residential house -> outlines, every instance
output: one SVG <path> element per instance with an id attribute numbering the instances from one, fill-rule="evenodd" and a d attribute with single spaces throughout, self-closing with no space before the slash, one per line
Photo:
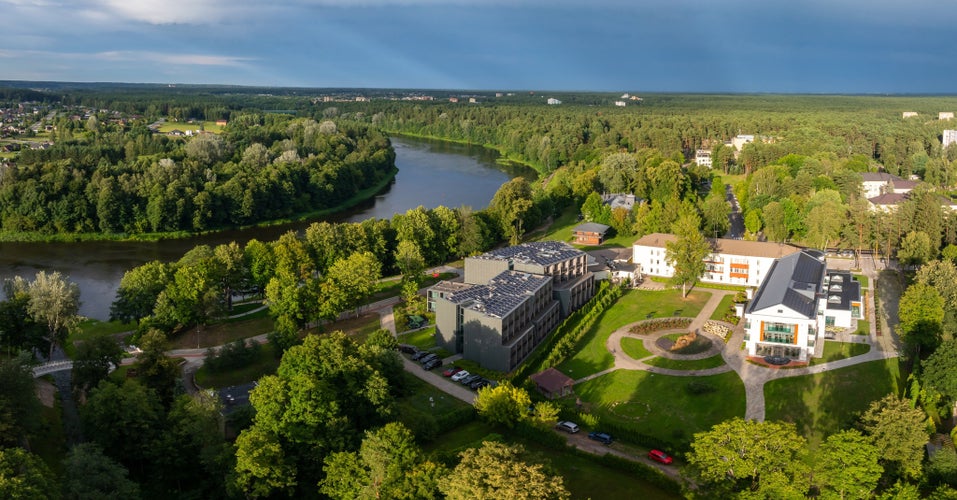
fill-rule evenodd
<path id="1" fill-rule="evenodd" d="M 613 210 L 617 208 L 622 208 L 629 211 L 633 210 L 636 201 L 638 200 L 634 194 L 624 193 L 603 193 L 601 196 L 604 204 L 608 206 Z"/>
<path id="2" fill-rule="evenodd" d="M 547 104 L 550 105 L 559 105 L 562 103 L 559 99 L 553 98 L 548 98 L 547 100 Z"/>
<path id="3" fill-rule="evenodd" d="M 731 139 L 731 145 L 736 151 L 741 151 L 744 145 L 748 143 L 754 142 L 755 136 L 753 135 L 738 135 Z"/>
<path id="4" fill-rule="evenodd" d="M 572 229 L 572 233 L 574 238 L 574 242 L 583 245 L 601 245 L 610 227 L 603 224 L 591 222 L 587 222 L 579 225 Z"/>
<path id="5" fill-rule="evenodd" d="M 866 172 L 862 174 L 862 190 L 864 197 L 868 199 L 887 193 L 893 193 L 904 194 L 909 192 L 918 185 L 916 181 L 906 180 L 897 176 L 884 172 Z"/>
<path id="6" fill-rule="evenodd" d="M 615 101 L 614 104 L 615 106 L 620 107 L 626 107 L 627 103 L 626 101 Z"/>
<path id="7" fill-rule="evenodd" d="M 711 240 L 713 252 L 705 258 L 706 268 L 705 274 L 699 279 L 705 282 L 722 283 L 755 287 L 759 286 L 776 259 L 800 251 L 797 247 L 781 243 L 752 241 L 718 238 Z M 673 234 L 653 233 L 636 240 L 633 246 L 633 263 L 639 266 L 642 275 L 670 278 L 674 275 L 674 268 L 666 259 L 666 244 L 678 240 Z"/>
<path id="8" fill-rule="evenodd" d="M 939 120 L 950 120 L 954 119 L 954 112 L 939 112 L 938 117 Z"/>
<path id="9" fill-rule="evenodd" d="M 886 193 L 866 199 L 869 203 L 871 211 L 891 212 L 895 211 L 900 204 L 908 198 L 908 193 L 892 193 Z"/>
<path id="10" fill-rule="evenodd" d="M 814 250 L 803 250 L 776 260 L 745 310 L 745 343 L 749 356 L 775 356 L 805 362 L 823 353 L 822 337 L 828 327 L 843 328 L 851 327 L 853 320 L 862 318 L 860 286 L 847 272 L 827 271 L 824 253 Z"/>
<path id="11" fill-rule="evenodd" d="M 914 118 L 918 117 L 918 113 L 910 111 L 911 112 L 903 112 L 901 117 L 905 119 L 910 118 Z"/>

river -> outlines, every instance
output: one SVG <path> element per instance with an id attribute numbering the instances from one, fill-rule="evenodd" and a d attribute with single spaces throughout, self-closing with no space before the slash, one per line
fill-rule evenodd
<path id="1" fill-rule="evenodd" d="M 242 245 L 253 238 L 270 242 L 289 230 L 301 231 L 314 220 L 261 228 L 228 231 L 192 238 L 153 242 L 10 243 L 0 243 L 0 280 L 18 275 L 31 280 L 39 270 L 58 271 L 80 286 L 80 315 L 106 320 L 119 283 L 126 270 L 152 260 L 175 261 L 191 248 L 200 244 L 215 245 L 235 241 Z M 500 185 L 517 176 L 534 177 L 534 172 L 526 168 L 504 166 L 496 163 L 498 152 L 480 147 L 402 137 L 392 139 L 399 171 L 394 182 L 373 198 L 347 211 L 315 220 L 355 222 L 371 218 L 391 218 L 393 214 L 420 206 L 432 208 L 442 205 L 453 207 L 467 205 L 477 209 L 485 208 Z"/>

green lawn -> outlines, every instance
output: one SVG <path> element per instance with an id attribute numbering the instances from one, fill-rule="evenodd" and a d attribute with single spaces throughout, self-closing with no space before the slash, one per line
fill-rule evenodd
<path id="1" fill-rule="evenodd" d="M 431 326 L 414 332 L 403 334 L 398 336 L 398 342 L 400 343 L 413 345 L 422 350 L 430 349 L 436 346 L 435 333 L 435 326 Z"/>
<path id="2" fill-rule="evenodd" d="M 252 337 L 272 331 L 274 323 L 272 318 L 262 313 L 257 313 L 252 315 L 224 322 L 206 326 L 199 329 L 195 327 L 179 333 L 170 340 L 171 349 L 190 348 L 202 348 L 221 345 L 240 339 Z"/>
<path id="3" fill-rule="evenodd" d="M 651 500 L 659 500 L 680 498 L 636 477 L 632 474 L 602 465 L 589 457 L 545 447 L 518 437 L 509 435 L 502 438 L 509 442 L 523 445 L 533 461 L 547 461 L 550 465 L 549 470 L 563 477 L 565 486 L 570 491 L 572 499 L 615 500 L 622 498 L 639 498 Z M 455 451 L 474 446 L 479 446 L 482 440 L 491 434 L 498 434 L 497 430 L 480 421 L 472 421 L 442 435 L 430 445 L 426 447 L 426 451 Z"/>
<path id="4" fill-rule="evenodd" d="M 657 357 L 644 361 L 646 364 L 658 367 L 679 370 L 699 370 L 719 367 L 725 364 L 724 360 L 719 353 L 711 357 L 698 360 L 685 360 Z"/>
<path id="5" fill-rule="evenodd" d="M 618 370 L 576 385 L 575 392 L 581 400 L 592 405 L 591 412 L 602 421 L 631 428 L 640 433 L 673 443 L 676 447 L 686 448 L 694 433 L 710 429 L 713 425 L 733 417 L 743 417 L 745 410 L 745 393 L 743 383 L 734 372 L 705 377 L 677 377 L 632 370 Z M 716 390 L 703 394 L 693 394 L 688 389 L 689 384 L 708 384 Z"/>
<path id="6" fill-rule="evenodd" d="M 109 335 L 136 330 L 136 323 L 122 323 L 118 321 L 110 321 L 106 322 L 93 319 L 85 319 L 78 324 L 78 328 L 70 334 L 69 341 L 84 341 L 104 335 Z"/>
<path id="7" fill-rule="evenodd" d="M 195 373 L 195 380 L 197 385 L 204 388 L 221 388 L 246 383 L 257 380 L 263 376 L 275 373 L 280 361 L 275 355 L 275 351 L 271 343 L 263 343 L 260 347 L 260 351 L 254 361 L 239 369 L 215 373 L 211 373 L 204 365 Z"/>
<path id="8" fill-rule="evenodd" d="M 812 358 L 810 365 L 820 364 L 831 361 L 835 361 L 865 354 L 870 351 L 870 346 L 866 344 L 850 343 L 831 341 L 825 341 L 822 358 Z"/>
<path id="9" fill-rule="evenodd" d="M 398 414 L 404 414 L 411 410 L 428 413 L 434 415 L 438 415 L 469 406 L 468 404 L 411 375 L 405 378 L 405 388 L 410 391 L 410 395 L 397 399 Z M 430 406 L 434 402 L 434 407 Z"/>
<path id="10" fill-rule="evenodd" d="M 728 313 L 728 311 L 733 311 L 733 305 L 734 295 L 730 294 L 724 296 L 719 303 L 710 318 L 712 320 L 723 321 L 725 317 Z"/>
<path id="11" fill-rule="evenodd" d="M 680 290 L 627 290 L 617 302 L 603 313 L 598 321 L 585 336 L 583 347 L 572 357 L 557 367 L 561 371 L 572 378 L 577 379 L 612 367 L 614 362 L 612 354 L 606 349 L 606 341 L 612 332 L 628 324 L 651 317 L 669 317 L 674 316 L 695 317 L 710 297 L 710 292 L 698 291 L 690 292 L 687 298 L 683 299 Z"/>
<path id="12" fill-rule="evenodd" d="M 858 320 L 858 325 L 857 330 L 853 333 L 856 335 L 870 335 L 870 326 L 869 321 L 865 320 Z"/>
<path id="13" fill-rule="evenodd" d="M 643 340 L 627 337 L 623 337 L 621 340 L 621 348 L 623 352 L 634 359 L 642 359 L 653 355 L 652 353 L 645 348 Z"/>
<path id="14" fill-rule="evenodd" d="M 861 283 L 861 288 L 863 289 L 867 289 L 869 284 L 868 277 L 864 275 L 856 274 L 852 276 L 855 278 L 853 279 L 855 279 Z"/>
<path id="15" fill-rule="evenodd" d="M 900 389 L 900 374 L 897 358 L 869 362 L 819 374 L 773 380 L 765 384 L 766 419 L 794 422 L 800 433 L 809 439 L 812 449 L 816 449 L 825 437 L 842 429 L 852 427 L 858 415 L 867 409 L 870 403 L 890 393 L 898 393 Z"/>
<path id="16" fill-rule="evenodd" d="M 222 132 L 222 126 L 217 125 L 215 121 L 202 121 L 204 122 L 195 121 L 192 123 L 182 122 L 166 121 L 160 126 L 159 131 L 161 133 L 167 133 L 173 130 L 179 130 L 184 132 L 188 130 L 198 131 L 200 128 L 201 123 L 204 130 L 210 132 L 218 134 Z"/>

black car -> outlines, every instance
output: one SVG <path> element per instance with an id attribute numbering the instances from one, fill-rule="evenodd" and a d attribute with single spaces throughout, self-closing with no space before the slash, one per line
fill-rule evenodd
<path id="1" fill-rule="evenodd" d="M 469 386 L 474 382 L 483 378 L 479 375 L 471 375 L 460 381 L 461 385 Z"/>
<path id="2" fill-rule="evenodd" d="M 431 370 L 442 365 L 442 360 L 437 357 L 422 364 L 422 368 L 425 370 Z"/>
<path id="3" fill-rule="evenodd" d="M 434 360 L 442 360 L 437 355 L 433 353 L 430 353 L 425 356 L 419 359 L 418 360 L 419 363 L 424 364 L 430 362 Z"/>
<path id="4" fill-rule="evenodd" d="M 600 442 L 607 445 L 612 443 L 613 439 L 609 434 L 597 431 L 589 433 L 588 437 L 593 440 Z"/>
<path id="5" fill-rule="evenodd" d="M 477 390 L 488 385 L 489 381 L 483 378 L 479 378 L 481 379 L 475 381 L 470 384 L 470 388 Z"/>
<path id="6" fill-rule="evenodd" d="M 416 361 L 420 360 L 424 357 L 430 354 L 432 354 L 428 351 L 419 351 L 415 353 L 414 353 L 411 358 Z"/>
<path id="7" fill-rule="evenodd" d="M 398 350 L 403 353 L 410 354 L 415 354 L 421 351 L 415 346 L 407 344 L 398 344 Z"/>

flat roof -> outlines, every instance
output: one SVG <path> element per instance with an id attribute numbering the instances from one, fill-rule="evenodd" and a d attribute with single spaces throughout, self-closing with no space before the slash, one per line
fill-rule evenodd
<path id="1" fill-rule="evenodd" d="M 483 313 L 489 316 L 501 318 L 506 316 L 512 311 L 531 297 L 551 280 L 551 276 L 543 276 L 517 271 L 504 271 L 493 278 L 485 285 L 477 285 L 450 295 L 447 299 L 461 307 Z"/>
<path id="2" fill-rule="evenodd" d="M 861 302 L 861 287 L 859 282 L 854 279 L 849 271 L 830 270 L 827 272 L 828 282 L 828 286 L 825 291 L 827 299 L 826 309 L 833 310 L 850 310 L 853 302 Z"/>
<path id="3" fill-rule="evenodd" d="M 564 261 L 580 256 L 583 252 L 574 248 L 566 243 L 557 241 L 537 241 L 493 250 L 473 258 L 489 260 L 511 260 L 516 262 L 529 263 L 545 266 Z"/>

